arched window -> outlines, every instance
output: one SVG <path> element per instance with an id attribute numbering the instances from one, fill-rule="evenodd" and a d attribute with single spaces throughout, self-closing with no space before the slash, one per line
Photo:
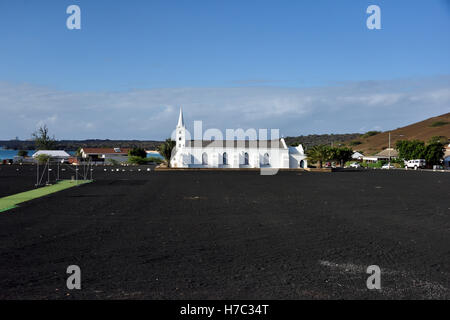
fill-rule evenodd
<path id="1" fill-rule="evenodd" d="M 225 151 L 223 154 L 223 165 L 227 165 L 228 163 L 227 159 L 228 160 L 227 154 Z"/>
<path id="2" fill-rule="evenodd" d="M 299 166 L 300 168 L 304 168 L 304 162 L 305 161 L 301 160 Z"/>
<path id="3" fill-rule="evenodd" d="M 270 163 L 269 155 L 270 154 L 266 153 L 265 152 L 263 160 L 263 164 L 267 166 L 271 164 Z"/>
<path id="4" fill-rule="evenodd" d="M 247 152 L 245 152 L 244 155 L 244 165 L 249 165 L 249 156 Z"/>
<path id="5" fill-rule="evenodd" d="M 208 158 L 207 153 L 203 153 L 202 156 L 202 165 L 208 165 Z"/>

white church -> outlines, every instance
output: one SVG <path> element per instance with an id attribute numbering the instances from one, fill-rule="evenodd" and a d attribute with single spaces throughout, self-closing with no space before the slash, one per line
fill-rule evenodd
<path id="1" fill-rule="evenodd" d="M 217 140 L 213 139 L 207 140 L 188 140 L 186 136 L 186 131 L 183 115 L 181 107 L 175 136 L 176 144 L 172 152 L 170 163 L 172 167 L 177 168 L 307 168 L 307 163 L 306 156 L 303 148 L 301 144 L 295 147 L 288 147 L 284 139 L 268 140 L 249 139 L 243 140 Z"/>

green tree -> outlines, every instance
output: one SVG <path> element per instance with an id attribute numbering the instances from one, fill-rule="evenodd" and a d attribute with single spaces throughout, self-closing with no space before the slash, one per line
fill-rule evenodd
<path id="1" fill-rule="evenodd" d="M 78 147 L 75 153 L 76 158 L 77 157 L 81 157 L 82 155 L 81 151 L 82 147 Z"/>
<path id="2" fill-rule="evenodd" d="M 308 161 L 314 162 L 315 163 L 319 163 L 319 167 L 322 168 L 324 162 L 331 159 L 333 156 L 332 149 L 330 146 L 324 145 L 317 145 L 310 148 L 306 151 Z"/>
<path id="3" fill-rule="evenodd" d="M 56 148 L 56 140 L 52 137 L 49 136 L 49 131 L 47 125 L 42 125 L 44 126 L 39 127 L 32 135 L 35 141 L 36 146 L 37 150 L 52 150 Z"/>
<path id="4" fill-rule="evenodd" d="M 18 150 L 18 156 L 23 157 L 27 157 L 28 155 L 28 151 L 24 150 L 20 150 L 19 152 Z"/>
<path id="5" fill-rule="evenodd" d="M 165 140 L 165 142 L 158 146 L 157 149 L 162 156 L 163 156 L 166 161 L 168 166 L 170 167 L 170 161 L 172 153 L 172 151 L 176 144 L 176 142 L 169 138 Z"/>
<path id="6" fill-rule="evenodd" d="M 427 165 L 435 165 L 440 164 L 440 162 L 444 155 L 444 144 L 440 142 L 433 142 L 428 144 L 425 148 L 424 154 L 424 158 L 426 161 Z"/>
<path id="7" fill-rule="evenodd" d="M 423 141 L 417 140 L 400 140 L 396 142 L 396 149 L 397 149 L 399 153 L 399 157 L 405 160 L 419 159 L 423 159 L 425 154 L 425 144 Z"/>
<path id="8" fill-rule="evenodd" d="M 350 161 L 352 159 L 353 151 L 352 149 L 345 147 L 333 147 L 335 148 L 330 148 L 331 158 L 332 159 L 338 161 L 342 167 L 343 165 L 346 161 Z"/>
<path id="9" fill-rule="evenodd" d="M 147 155 L 146 151 L 142 148 L 133 148 L 128 152 L 129 156 L 139 157 L 142 158 L 146 158 L 147 156 Z"/>
<path id="10" fill-rule="evenodd" d="M 46 154 L 39 154 L 36 158 L 39 163 L 39 164 L 43 164 L 47 163 L 47 162 L 51 157 L 50 155 Z"/>

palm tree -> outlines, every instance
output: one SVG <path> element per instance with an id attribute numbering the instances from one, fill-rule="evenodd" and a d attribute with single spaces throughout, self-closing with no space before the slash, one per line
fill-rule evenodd
<path id="1" fill-rule="evenodd" d="M 331 151 L 329 146 L 325 145 L 317 145 L 308 149 L 306 153 L 307 153 L 308 158 L 307 159 L 312 162 L 319 163 L 319 167 L 322 168 L 323 162 L 327 161 L 328 159 L 329 161 L 332 156 Z"/>
<path id="2" fill-rule="evenodd" d="M 167 163 L 168 167 L 170 167 L 170 161 L 172 153 L 172 151 L 176 144 L 176 142 L 169 138 L 165 140 L 166 141 L 157 147 L 157 148 L 159 152 L 164 158 Z"/>

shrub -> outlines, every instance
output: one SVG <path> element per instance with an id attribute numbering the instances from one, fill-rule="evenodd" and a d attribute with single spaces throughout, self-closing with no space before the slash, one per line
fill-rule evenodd
<path id="1" fill-rule="evenodd" d="M 144 149 L 142 148 L 134 148 L 130 150 L 128 154 L 129 154 L 130 157 L 135 157 L 146 158 L 147 155 Z"/>
<path id="2" fill-rule="evenodd" d="M 393 158 L 395 159 L 391 159 L 391 164 L 395 165 L 394 166 L 394 167 L 399 168 L 404 168 L 405 164 L 404 165 L 404 160 L 399 158 Z"/>
<path id="3" fill-rule="evenodd" d="M 434 136 L 429 139 L 428 144 L 439 143 L 448 143 L 448 140 L 446 136 Z"/>
<path id="4" fill-rule="evenodd" d="M 446 125 L 450 122 L 447 121 L 437 121 L 433 122 L 430 126 L 431 127 L 438 127 Z"/>
<path id="5" fill-rule="evenodd" d="M 50 155 L 46 154 L 39 154 L 36 158 L 39 164 L 43 164 L 47 163 L 47 162 L 51 157 Z"/>
<path id="6" fill-rule="evenodd" d="M 159 164 L 163 162 L 163 159 L 162 159 L 158 157 L 150 157 L 146 159 L 148 163 L 149 162 L 153 162 L 157 164 Z"/>
<path id="7" fill-rule="evenodd" d="M 130 156 L 128 159 L 128 163 L 133 164 L 135 164 L 140 165 L 145 164 L 147 163 L 146 158 L 141 157 L 137 156 Z"/>
<path id="8" fill-rule="evenodd" d="M 154 157 L 145 158 L 134 156 L 130 156 L 128 160 L 128 161 L 130 164 L 143 165 L 151 163 L 151 162 L 156 163 L 158 164 L 163 162 L 164 161 L 160 158 Z"/>
<path id="9" fill-rule="evenodd" d="M 366 138 L 367 138 L 375 135 L 380 133 L 380 131 L 369 131 L 367 132 L 361 137 Z"/>
<path id="10" fill-rule="evenodd" d="M 374 163 L 368 163 L 367 167 L 368 166 L 370 168 L 380 168 L 387 162 L 385 161 L 378 161 Z"/>
<path id="11" fill-rule="evenodd" d="M 118 165 L 121 163 L 117 160 L 113 159 L 107 159 L 108 164 L 114 165 Z"/>
<path id="12" fill-rule="evenodd" d="M 18 150 L 18 156 L 23 157 L 27 157 L 28 155 L 28 151 L 24 150 L 20 150 L 19 152 Z"/>

